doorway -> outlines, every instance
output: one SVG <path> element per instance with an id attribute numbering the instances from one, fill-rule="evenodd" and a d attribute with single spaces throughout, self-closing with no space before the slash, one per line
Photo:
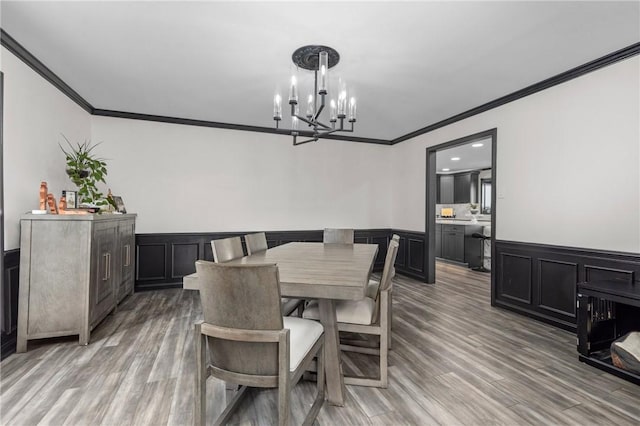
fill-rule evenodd
<path id="1" fill-rule="evenodd" d="M 455 219 L 461 214 L 459 219 L 473 221 L 480 217 L 490 224 L 487 241 L 490 241 L 490 250 L 486 249 L 491 260 L 485 264 L 491 272 L 491 284 L 494 289 L 495 253 L 495 218 L 497 170 L 496 154 L 497 150 L 497 129 L 495 128 L 426 148 L 426 188 L 425 247 L 426 283 L 435 283 L 436 275 L 436 241 L 440 246 L 437 254 L 442 254 L 442 247 L 449 248 L 436 234 L 436 221 L 443 222 L 442 218 L 436 216 L 443 214 L 456 223 Z M 471 162 L 464 163 L 459 155 L 443 157 L 443 153 L 454 152 L 465 147 L 480 146 L 486 142 L 491 145 L 490 156 L 490 175 L 485 172 L 487 168 Z M 482 239 L 481 251 L 485 253 L 485 240 Z M 437 212 L 437 205 L 447 207 Z M 456 188 L 461 195 L 456 196 Z M 441 152 L 439 165 L 438 156 Z M 484 167 L 485 173 L 481 173 Z M 486 266 L 481 260 L 482 266 Z M 467 181 L 470 186 L 466 186 Z"/>

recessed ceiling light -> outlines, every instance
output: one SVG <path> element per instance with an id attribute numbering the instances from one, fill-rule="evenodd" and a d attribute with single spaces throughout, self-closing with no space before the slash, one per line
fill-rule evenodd
<path id="1" fill-rule="evenodd" d="M 460 159 L 460 157 L 453 157 L 452 156 L 451 161 L 459 161 Z"/>
<path id="2" fill-rule="evenodd" d="M 444 168 L 443 167 L 442 171 L 446 172 L 451 170 L 448 168 Z"/>
<path id="3" fill-rule="evenodd" d="M 472 144 L 472 147 L 476 148 L 478 147 L 482 147 L 483 145 L 483 143 L 476 143 Z"/>

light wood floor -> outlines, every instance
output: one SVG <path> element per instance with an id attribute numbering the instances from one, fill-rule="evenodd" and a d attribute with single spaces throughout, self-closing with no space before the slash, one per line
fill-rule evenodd
<path id="1" fill-rule="evenodd" d="M 448 265 L 438 265 L 436 286 L 426 285 L 401 276 L 396 277 L 394 297 L 393 349 L 390 354 L 390 384 L 388 390 L 347 386 L 346 407 L 341 408 L 324 405 L 317 422 L 322 425 L 415 424 L 475 425 L 480 424 L 590 424 L 619 425 L 640 423 L 640 388 L 577 361 L 575 335 L 490 306 L 488 275 Z M 194 364 L 192 324 L 202 316 L 197 293 L 178 289 L 134 294 L 92 334 L 91 345 L 82 348 L 71 338 L 30 344 L 30 352 L 10 356 L 0 364 L 1 385 L 0 424 L 139 425 L 191 424 Z M 275 393 L 271 390 L 251 390 L 232 421 L 241 424 L 273 424 L 276 413 Z M 294 389 L 293 424 L 300 423 L 313 398 L 314 383 L 302 382 Z M 344 357 L 344 369 L 364 370 L 376 367 L 368 356 L 352 354 Z M 210 382 L 212 411 L 225 396 L 224 386 Z"/>

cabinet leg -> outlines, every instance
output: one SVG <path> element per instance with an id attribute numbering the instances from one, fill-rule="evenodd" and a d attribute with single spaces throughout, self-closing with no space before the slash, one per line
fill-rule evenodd
<path id="1" fill-rule="evenodd" d="M 22 353 L 26 352 L 27 348 L 27 340 L 25 337 L 18 335 L 17 337 L 17 341 L 16 352 L 18 353 Z"/>
<path id="2" fill-rule="evenodd" d="M 84 346 L 88 345 L 90 337 L 90 333 L 89 328 L 81 330 L 81 331 L 79 335 L 79 345 L 83 345 Z"/>

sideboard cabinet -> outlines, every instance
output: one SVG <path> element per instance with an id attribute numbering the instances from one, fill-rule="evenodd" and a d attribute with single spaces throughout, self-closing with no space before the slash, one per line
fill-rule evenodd
<path id="1" fill-rule="evenodd" d="M 134 277 L 133 270 L 134 260 L 135 214 L 71 215 L 37 215 L 27 214 L 21 218 L 21 238 L 17 352 L 26 352 L 28 340 L 71 335 L 79 335 L 79 344 L 88 345 L 91 330 L 110 313 L 122 299 L 133 292 Z"/>

